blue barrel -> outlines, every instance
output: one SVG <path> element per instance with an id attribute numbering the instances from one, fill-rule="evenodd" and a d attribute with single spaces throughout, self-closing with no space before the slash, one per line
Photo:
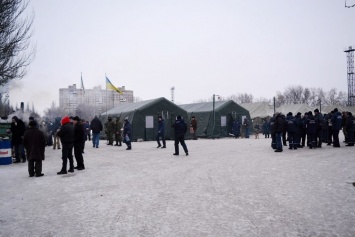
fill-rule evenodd
<path id="1" fill-rule="evenodd" d="M 5 139 L 0 140 L 0 165 L 5 165 L 12 164 L 12 157 L 11 144 L 10 140 L 5 138 Z"/>

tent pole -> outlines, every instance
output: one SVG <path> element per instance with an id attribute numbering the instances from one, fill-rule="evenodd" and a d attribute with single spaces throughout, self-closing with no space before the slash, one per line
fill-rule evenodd
<path id="1" fill-rule="evenodd" d="M 215 94 L 213 94 L 213 123 L 212 136 L 213 140 L 214 139 L 214 135 L 215 125 Z"/>

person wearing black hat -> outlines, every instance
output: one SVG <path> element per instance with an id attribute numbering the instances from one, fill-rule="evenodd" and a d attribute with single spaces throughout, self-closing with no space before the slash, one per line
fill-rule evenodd
<path id="1" fill-rule="evenodd" d="M 311 111 L 309 111 L 307 117 L 307 137 L 308 145 L 310 149 L 318 147 L 317 146 L 316 140 L 317 128 L 317 122 L 314 117 Z"/>
<path id="2" fill-rule="evenodd" d="M 61 123 L 62 126 L 57 131 L 57 136 L 59 136 L 61 140 L 62 146 L 62 161 L 63 161 L 62 165 L 62 169 L 58 172 L 57 173 L 58 175 L 67 174 L 67 164 L 69 159 L 69 168 L 68 172 L 74 172 L 74 168 L 73 157 L 72 153 L 74 141 L 74 128 L 71 124 L 70 121 L 70 117 L 66 116 L 62 118 Z"/>
<path id="3" fill-rule="evenodd" d="M 92 120 L 90 124 L 90 128 L 92 131 L 93 135 L 92 139 L 93 145 L 93 147 L 99 148 L 99 139 L 100 133 L 103 129 L 103 126 L 101 122 L 97 116 L 95 116 L 93 120 Z"/>
<path id="4" fill-rule="evenodd" d="M 187 157 L 189 155 L 188 150 L 184 140 L 185 134 L 187 130 L 187 126 L 185 122 L 180 115 L 178 115 L 175 122 L 172 126 L 174 128 L 175 136 L 175 140 L 174 144 L 175 148 L 175 153 L 172 155 L 179 155 L 179 143 L 180 143 L 184 150 L 186 154 Z"/>
<path id="5" fill-rule="evenodd" d="M 295 150 L 297 149 L 296 138 L 295 140 L 296 126 L 296 120 L 293 116 L 292 112 L 290 112 L 287 114 L 286 121 L 286 127 L 288 138 L 289 144 L 289 148 L 290 150 L 295 149 Z"/>
<path id="6" fill-rule="evenodd" d="M 302 117 L 300 112 L 298 112 L 295 117 L 295 123 L 296 129 L 294 141 L 294 144 L 296 148 L 302 148 L 301 143 L 301 138 L 303 133 L 304 133 Z"/>
<path id="7" fill-rule="evenodd" d="M 163 144 L 162 148 L 166 148 L 165 133 L 165 122 L 161 115 L 159 115 L 158 118 L 158 132 L 156 136 L 156 140 L 158 144 L 157 148 L 160 148 L 161 147 L 160 138 L 161 138 Z"/>
<path id="8" fill-rule="evenodd" d="M 12 135 L 11 139 L 13 147 L 14 148 L 16 161 L 13 162 L 16 163 L 20 163 L 22 157 L 22 163 L 26 162 L 26 158 L 23 143 L 23 137 L 26 130 L 26 127 L 23 121 L 16 116 L 12 116 L 12 121 L 10 129 Z"/>
<path id="9" fill-rule="evenodd" d="M 77 166 L 73 168 L 76 169 L 81 170 L 85 169 L 83 155 L 83 151 L 84 147 L 83 146 L 84 142 L 85 130 L 83 125 L 81 122 L 80 118 L 77 116 L 76 115 L 73 119 L 74 129 L 74 155 L 76 160 Z"/>
<path id="10" fill-rule="evenodd" d="M 332 130 L 333 138 L 333 147 L 340 147 L 339 138 L 339 132 L 341 128 L 342 122 L 342 116 L 340 112 L 339 112 L 337 108 L 335 108 L 334 111 L 334 113 L 331 119 L 333 131 Z"/>
<path id="11" fill-rule="evenodd" d="M 344 142 L 347 143 L 348 143 L 348 138 L 347 129 L 346 124 L 347 126 L 347 117 L 348 119 L 347 113 L 348 112 L 344 111 L 342 113 L 342 123 L 341 128 L 343 129 L 341 129 L 343 132 L 344 138 Z"/>
<path id="12" fill-rule="evenodd" d="M 131 142 L 131 137 L 132 139 L 131 134 L 132 130 L 131 125 L 128 120 L 127 117 L 124 121 L 124 131 L 123 129 L 124 142 L 125 142 L 127 146 L 126 150 L 130 150 L 132 149 Z"/>
<path id="13" fill-rule="evenodd" d="M 347 120 L 346 127 L 348 139 L 347 142 L 349 143 L 345 146 L 354 146 L 354 140 L 355 124 L 355 119 L 351 112 L 347 112 Z"/>
<path id="14" fill-rule="evenodd" d="M 31 177 L 35 176 L 36 177 L 40 177 L 44 175 L 42 172 L 42 160 L 46 159 L 45 158 L 45 154 L 46 140 L 45 134 L 42 131 L 37 128 L 37 123 L 34 121 L 30 121 L 29 124 L 29 129 L 25 132 L 23 142 L 25 148 L 27 153 L 28 164 L 28 168 L 29 176 Z"/>
<path id="15" fill-rule="evenodd" d="M 323 147 L 322 146 L 322 137 L 323 133 L 324 119 L 323 115 L 320 113 L 318 109 L 315 109 L 314 112 L 315 113 L 314 118 L 315 119 L 317 124 L 316 139 L 316 146 L 319 148 Z"/>
<path id="16" fill-rule="evenodd" d="M 269 127 L 270 127 L 271 141 L 271 146 L 273 150 L 277 149 L 276 134 L 276 130 L 275 119 L 277 114 L 274 114 L 273 117 L 270 118 Z"/>

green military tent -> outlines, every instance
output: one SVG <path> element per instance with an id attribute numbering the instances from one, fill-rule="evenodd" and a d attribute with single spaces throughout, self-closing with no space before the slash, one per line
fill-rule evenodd
<path id="1" fill-rule="evenodd" d="M 148 140 L 155 140 L 156 135 L 157 131 L 158 121 L 158 116 L 160 115 L 164 118 L 165 122 L 165 139 L 172 139 L 174 134 L 171 126 L 174 122 L 177 115 L 181 115 L 183 118 L 187 118 L 187 113 L 186 111 L 165 98 L 162 97 L 160 98 L 144 101 L 133 103 L 126 103 L 118 106 L 108 111 L 101 114 L 100 119 L 104 125 L 108 117 L 112 117 L 114 122 L 116 117 L 120 118 L 120 120 L 123 124 L 123 122 L 126 117 L 132 126 L 132 140 L 135 141 L 139 139 Z"/>
<path id="2" fill-rule="evenodd" d="M 217 137 L 227 137 L 232 131 L 232 127 L 233 121 L 237 119 L 241 124 L 245 117 L 250 120 L 250 115 L 248 111 L 233 101 L 230 100 L 226 101 L 206 102 L 198 103 L 178 105 L 183 109 L 187 111 L 190 120 L 193 115 L 196 119 L 198 124 L 197 132 L 197 136 L 200 137 L 214 138 Z"/>

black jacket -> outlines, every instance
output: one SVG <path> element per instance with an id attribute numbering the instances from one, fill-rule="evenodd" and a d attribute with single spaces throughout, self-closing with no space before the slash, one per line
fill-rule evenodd
<path id="1" fill-rule="evenodd" d="M 22 144 L 23 137 L 25 132 L 26 132 L 26 127 L 24 123 L 21 119 L 19 119 L 17 120 L 17 124 L 16 126 L 14 122 L 11 123 L 11 128 L 10 128 L 12 135 L 12 144 L 16 145 L 21 144 Z"/>
<path id="2" fill-rule="evenodd" d="M 82 125 L 79 121 L 74 127 L 74 146 L 81 146 L 79 147 L 83 146 L 85 131 L 83 124 Z"/>
<path id="3" fill-rule="evenodd" d="M 100 120 L 96 117 L 91 121 L 90 126 L 90 127 L 93 133 L 99 133 L 103 130 L 103 126 Z"/>
<path id="4" fill-rule="evenodd" d="M 182 119 L 177 119 L 173 125 L 171 126 L 174 128 L 175 136 L 181 136 L 185 135 L 185 134 L 187 130 L 187 126 L 184 120 Z"/>
<path id="5" fill-rule="evenodd" d="M 61 139 L 61 143 L 64 144 L 73 144 L 74 142 L 74 128 L 70 123 L 66 123 L 61 127 L 60 131 L 57 132 L 57 137 L 58 135 Z"/>

